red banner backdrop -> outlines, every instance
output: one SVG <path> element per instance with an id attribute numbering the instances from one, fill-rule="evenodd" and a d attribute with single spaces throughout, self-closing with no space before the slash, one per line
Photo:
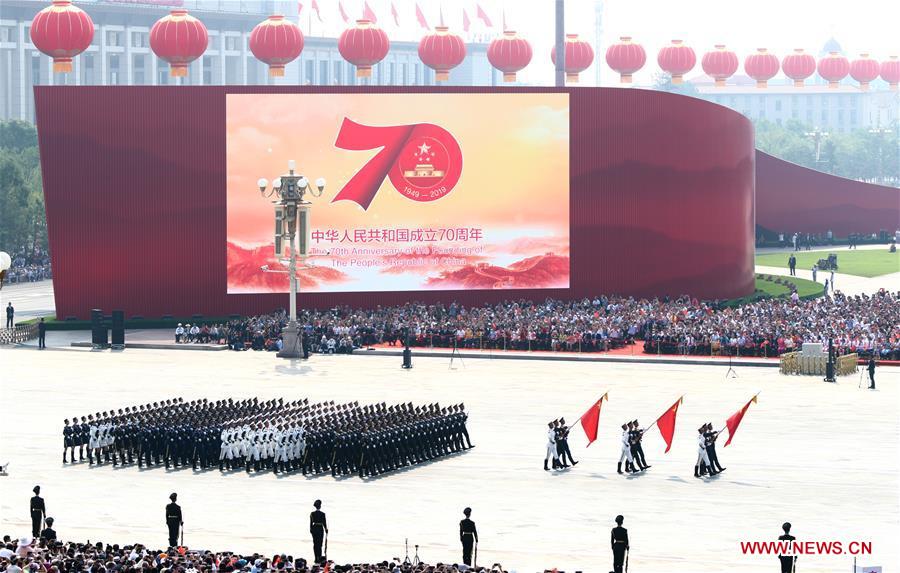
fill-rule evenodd
<path id="1" fill-rule="evenodd" d="M 153 317 L 267 312 L 288 305 L 287 294 L 226 294 L 225 93 L 333 93 L 366 90 L 377 93 L 491 93 L 493 88 L 365 88 L 274 86 L 236 87 L 109 87 L 41 86 L 34 88 L 58 317 L 88 317 L 90 308 L 123 309 L 127 316 Z M 593 88 L 570 89 L 522 88 L 534 92 L 567 91 L 570 95 L 570 172 L 557 175 L 570 180 L 571 278 L 569 289 L 517 290 L 514 298 L 576 298 L 610 292 L 642 296 L 690 294 L 705 298 L 741 296 L 753 290 L 754 185 L 755 155 L 752 125 L 742 115 L 702 100 L 654 91 Z M 472 305 L 513 297 L 508 291 L 473 290 L 460 292 L 300 293 L 300 305 L 325 308 L 338 304 L 362 306 L 453 300 Z"/>
<path id="2" fill-rule="evenodd" d="M 900 209 L 900 189 L 856 181 L 809 169 L 758 151 L 756 177 L 757 224 L 762 228 L 773 233 L 784 233 L 787 238 L 795 232 L 825 234 L 830 229 L 837 237 L 845 237 L 852 233 L 869 234 L 883 230 L 893 234 L 900 224 L 898 213 Z"/>

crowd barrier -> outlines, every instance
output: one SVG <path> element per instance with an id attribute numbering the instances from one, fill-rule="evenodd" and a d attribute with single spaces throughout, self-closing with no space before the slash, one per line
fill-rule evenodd
<path id="1" fill-rule="evenodd" d="M 10 329 L 0 329 L 0 345 L 18 344 L 34 339 L 38 337 L 38 324 L 30 324 L 28 325 L 18 325 Z"/>
<path id="2" fill-rule="evenodd" d="M 780 373 L 787 375 L 826 375 L 827 355 L 809 356 L 804 356 L 799 352 L 791 352 L 780 355 Z M 858 357 L 857 353 L 853 353 L 838 357 L 835 364 L 835 374 L 839 376 L 852 374 L 856 372 Z"/>

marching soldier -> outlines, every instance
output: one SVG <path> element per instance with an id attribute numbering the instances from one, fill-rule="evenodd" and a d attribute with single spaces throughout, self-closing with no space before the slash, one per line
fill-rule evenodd
<path id="1" fill-rule="evenodd" d="M 472 510 L 467 506 L 463 512 L 465 517 L 460 522 L 460 538 L 463 549 L 463 563 L 469 566 L 473 566 L 473 558 L 472 560 L 473 548 L 478 544 L 478 535 L 475 523 L 470 518 Z"/>
<path id="2" fill-rule="evenodd" d="M 627 529 L 622 526 L 624 519 L 623 515 L 618 515 L 615 519 L 617 526 L 611 530 L 611 545 L 614 557 L 613 568 L 613 573 L 622 573 L 625 562 L 626 554 L 630 548 L 628 537 Z"/>
<path id="3" fill-rule="evenodd" d="M 64 440 L 64 447 L 63 464 L 67 463 L 67 453 L 70 448 L 72 449 L 72 461 L 74 464 L 74 428 L 69 425 L 69 421 L 67 418 L 64 422 L 63 434 Z"/>
<path id="4" fill-rule="evenodd" d="M 178 546 L 178 537 L 179 531 L 183 525 L 183 521 L 182 512 L 180 506 L 176 503 L 177 497 L 177 493 L 172 493 L 169 497 L 171 502 L 166 506 L 165 513 L 166 522 L 168 530 L 168 539 L 169 547 L 173 548 Z"/>
<path id="5" fill-rule="evenodd" d="M 622 427 L 623 432 L 621 440 L 621 453 L 617 468 L 617 473 L 622 474 L 622 463 L 625 462 L 625 473 L 634 473 L 637 471 L 633 466 L 633 457 L 631 451 L 631 436 L 629 426 L 629 424 L 623 424 Z"/>
<path id="6" fill-rule="evenodd" d="M 634 453 L 635 461 L 642 470 L 645 470 L 651 467 L 646 461 L 642 447 L 642 441 L 644 430 L 640 428 L 638 420 L 634 420 L 632 424 L 633 428 L 634 442 Z"/>
<path id="7" fill-rule="evenodd" d="M 325 513 L 321 511 L 322 504 L 321 500 L 315 500 L 314 505 L 315 510 L 310 515 L 310 533 L 312 534 L 315 563 L 320 564 L 325 564 L 325 555 L 323 552 L 323 542 L 328 532 L 326 517 Z"/>
<path id="8" fill-rule="evenodd" d="M 704 464 L 708 469 L 710 477 L 717 475 L 718 472 L 711 466 L 706 447 L 706 439 L 705 434 L 706 424 L 698 429 L 698 458 L 695 467 L 695 471 L 694 478 L 701 478 L 701 464 Z"/>
<path id="9" fill-rule="evenodd" d="M 556 442 L 557 438 L 556 425 L 556 421 L 548 423 L 548 427 L 546 453 L 544 464 L 544 470 L 547 471 L 551 468 L 548 467 L 548 462 L 552 460 L 552 468 L 557 469 L 559 465 Z"/>
<path id="10" fill-rule="evenodd" d="M 704 434 L 706 441 L 706 448 L 711 467 L 719 472 L 723 472 L 726 468 L 722 467 L 718 460 L 715 448 L 715 442 L 718 437 L 719 432 L 713 430 L 713 426 L 711 422 L 706 424 L 706 431 Z"/>
<path id="11" fill-rule="evenodd" d="M 35 485 L 33 489 L 34 496 L 30 499 L 30 513 L 32 525 L 32 537 L 39 538 L 46 515 L 45 503 L 43 499 L 39 494 L 41 489 L 39 485 Z"/>
<path id="12" fill-rule="evenodd" d="M 558 454 L 563 467 L 567 467 L 566 458 L 567 457 L 572 466 L 577 465 L 578 462 L 573 459 L 567 440 L 570 430 L 566 424 L 564 418 L 560 418 L 558 426 L 557 446 Z"/>

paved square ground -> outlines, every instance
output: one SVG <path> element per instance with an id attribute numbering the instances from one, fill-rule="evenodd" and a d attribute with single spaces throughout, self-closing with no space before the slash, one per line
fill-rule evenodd
<path id="1" fill-rule="evenodd" d="M 430 562 L 460 560 L 457 526 L 463 506 L 472 506 L 480 534 L 479 563 L 498 563 L 522 573 L 550 566 L 594 572 L 610 571 L 609 531 L 614 515 L 624 513 L 632 542 L 632 572 L 777 571 L 777 558 L 741 555 L 739 541 L 775 539 L 784 520 L 791 520 L 800 540 L 872 541 L 875 554 L 860 561 L 894 570 L 898 563 L 898 386 L 900 371 L 881 368 L 878 391 L 859 390 L 856 376 L 829 385 L 816 378 L 781 377 L 775 368 L 740 368 L 738 379 L 725 379 L 723 366 L 552 363 L 539 361 L 465 360 L 465 367 L 450 371 L 446 359 L 418 359 L 412 372 L 401 371 L 398 358 L 353 356 L 318 357 L 296 366 L 269 353 L 198 352 L 133 350 L 117 353 L 61 348 L 20 348 L 0 350 L 0 461 L 10 461 L 10 476 L 0 478 L 0 531 L 14 535 L 28 534 L 28 502 L 32 486 L 39 482 L 61 538 L 165 544 L 164 508 L 169 492 L 177 491 L 185 513 L 185 542 L 194 547 L 311 555 L 307 518 L 313 499 L 322 498 L 331 529 L 330 556 L 342 563 L 402 556 L 404 537 Z M 476 448 L 461 455 L 374 480 L 232 475 L 174 470 L 61 465 L 62 418 L 172 397 L 217 399 L 248 396 L 396 402 L 464 402 L 471 413 L 469 430 Z M 615 474 L 621 422 L 636 417 L 647 425 L 684 392 L 674 446 L 668 455 L 655 429 L 644 440 L 651 470 L 633 478 Z M 579 466 L 563 473 L 542 471 L 546 421 L 563 414 L 572 422 L 606 390 L 610 398 L 601 411 L 600 440 L 588 449 L 579 429 L 570 441 Z M 757 391 L 761 391 L 730 448 L 718 448 L 727 472 L 711 481 L 693 479 L 696 428 L 708 420 L 719 426 Z M 852 556 L 801 557 L 798 572 L 849 570 Z"/>

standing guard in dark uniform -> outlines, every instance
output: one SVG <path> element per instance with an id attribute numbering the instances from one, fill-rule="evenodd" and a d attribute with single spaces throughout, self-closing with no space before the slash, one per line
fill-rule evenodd
<path id="1" fill-rule="evenodd" d="M 402 369 L 412 369 L 412 355 L 411 350 L 408 343 L 403 350 L 402 361 Z"/>
<path id="2" fill-rule="evenodd" d="M 179 531 L 183 524 L 182 512 L 180 506 L 176 503 L 177 497 L 177 493 L 172 493 L 169 497 L 171 501 L 166 507 L 165 512 L 166 522 L 168 529 L 168 542 L 170 548 L 178 546 L 178 537 Z"/>
<path id="3" fill-rule="evenodd" d="M 779 555 L 779 558 L 781 567 L 780 569 L 782 573 L 796 573 L 795 564 L 798 557 L 794 555 Z M 778 541 L 785 541 L 792 542 L 796 539 L 794 536 L 790 535 L 791 523 L 785 522 L 782 527 L 784 534 L 778 537 Z"/>
<path id="4" fill-rule="evenodd" d="M 870 384 L 869 389 L 875 389 L 875 382 L 874 378 L 876 367 L 876 362 L 874 356 L 875 349 L 873 352 L 873 356 L 869 358 L 867 365 L 868 374 L 870 379 Z"/>
<path id="5" fill-rule="evenodd" d="M 467 506 L 464 511 L 465 518 L 460 521 L 460 538 L 463 549 L 463 563 L 469 566 L 473 566 L 473 561 L 472 557 L 474 548 L 478 541 L 478 536 L 475 523 L 470 518 L 472 510 Z"/>
<path id="6" fill-rule="evenodd" d="M 315 510 L 310 515 L 310 530 L 313 540 L 313 544 L 315 563 L 320 564 L 324 564 L 326 558 L 323 552 L 323 542 L 328 532 L 326 517 L 325 513 L 321 511 L 322 500 L 315 500 L 314 504 Z"/>
<path id="7" fill-rule="evenodd" d="M 614 557 L 613 568 L 613 573 L 622 573 L 625 565 L 626 555 L 630 548 L 628 537 L 627 529 L 622 526 L 624 519 L 623 515 L 618 515 L 615 519 L 617 526 L 611 530 L 611 545 Z"/>
<path id="8" fill-rule="evenodd" d="M 35 538 L 39 538 L 46 515 L 45 501 L 40 496 L 40 486 L 36 485 L 33 489 L 34 495 L 30 501 L 30 513 L 32 525 L 32 536 Z"/>

